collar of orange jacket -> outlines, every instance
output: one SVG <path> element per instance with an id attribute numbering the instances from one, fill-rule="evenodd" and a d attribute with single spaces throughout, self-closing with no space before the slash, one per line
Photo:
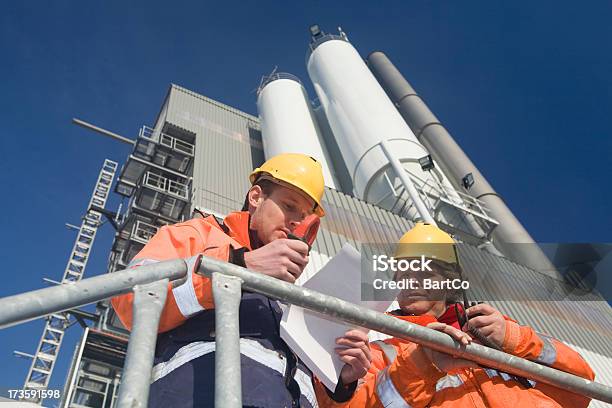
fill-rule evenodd
<path id="1" fill-rule="evenodd" d="M 437 319 L 438 321 L 454 327 L 461 330 L 458 320 L 457 311 L 458 308 L 459 313 L 465 313 L 464 310 L 463 305 L 459 303 L 449 305 L 445 312 Z"/>
<path id="2" fill-rule="evenodd" d="M 212 216 L 214 223 L 230 237 L 243 247 L 247 247 L 250 251 L 252 249 L 250 236 L 249 235 L 249 211 L 241 211 L 239 212 L 232 212 L 225 217 L 223 221 L 223 226 L 219 225 L 216 219 Z"/>
<path id="3" fill-rule="evenodd" d="M 427 315 L 422 315 L 418 316 L 414 315 L 392 315 L 395 317 L 401 320 L 420 325 L 421 326 L 426 326 L 430 323 L 436 322 L 438 320 L 434 317 L 436 316 L 429 315 L 425 314 Z"/>
<path id="4" fill-rule="evenodd" d="M 456 305 L 452 304 L 447 307 L 447 308 L 443 314 L 437 318 L 435 316 L 426 314 L 417 316 L 418 315 L 406 315 L 402 314 L 401 310 L 394 311 L 390 313 L 390 314 L 399 319 L 423 326 L 427 326 L 427 324 L 438 321 L 452 326 L 460 329 L 457 318 L 457 314 L 455 310 Z"/>

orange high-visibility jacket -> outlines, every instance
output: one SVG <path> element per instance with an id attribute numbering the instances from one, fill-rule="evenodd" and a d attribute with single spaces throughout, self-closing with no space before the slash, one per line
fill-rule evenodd
<path id="1" fill-rule="evenodd" d="M 514 408 L 525 407 L 546 408 L 567 407 L 576 408 L 587 407 L 591 399 L 542 383 L 534 383 L 534 388 L 526 388 L 509 375 L 494 369 L 484 368 L 464 369 L 453 375 L 444 373 L 436 369 L 420 345 L 395 338 L 389 338 L 381 345 L 377 342 L 371 343 L 372 363 L 371 368 L 349 402 L 338 403 L 329 398 L 322 383 L 317 382 L 315 388 L 321 408 L 333 408 L 433 407 L 456 408 L 473 407 Z M 536 332 L 531 327 L 521 326 L 511 320 L 507 320 L 503 351 L 539 363 L 592 380 L 595 374 L 579 354 L 558 340 Z M 395 353 L 397 357 L 390 361 Z"/>
<path id="2" fill-rule="evenodd" d="M 225 219 L 222 228 L 213 216 L 195 219 L 170 226 L 161 227 L 157 233 L 137 255 L 130 263 L 129 268 L 171 259 L 192 257 L 187 278 L 184 282 L 169 283 L 167 300 L 160 319 L 159 332 L 165 332 L 177 327 L 183 323 L 191 316 L 205 309 L 214 308 L 211 279 L 193 273 L 197 265 L 196 257 L 200 254 L 228 262 L 230 254 L 230 246 L 236 249 L 244 247 L 251 249 L 248 234 L 249 212 L 235 212 L 228 215 Z M 112 298 L 112 304 L 119 318 L 125 327 L 131 330 L 132 322 L 132 314 L 133 294 L 129 293 Z"/>

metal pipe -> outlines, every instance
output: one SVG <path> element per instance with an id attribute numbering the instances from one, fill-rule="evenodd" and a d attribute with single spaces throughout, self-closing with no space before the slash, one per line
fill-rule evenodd
<path id="1" fill-rule="evenodd" d="M 469 173 L 473 174 L 474 184 L 466 191 L 484 203 L 499 224 L 493 231 L 492 236 L 493 242 L 508 258 L 553 277 L 559 276 L 554 267 L 507 205 L 432 112 L 408 82 L 392 63 L 384 53 L 377 51 L 370 54 L 367 59 L 368 66 L 413 132 L 430 153 L 457 189 L 463 189 L 462 180 Z"/>
<path id="2" fill-rule="evenodd" d="M 137 270 L 124 270 L 85 279 L 75 283 L 65 284 L 33 291 L 0 299 L 0 329 L 62 311 L 78 307 L 120 294 L 129 292 L 134 285 L 151 283 L 166 278 L 173 280 L 184 277 L 187 272 L 187 264 L 181 259 L 178 259 L 140 266 Z"/>
<path id="3" fill-rule="evenodd" d="M 16 357 L 31 359 L 35 358 L 35 356 L 31 354 L 15 350 L 13 352 Z"/>
<path id="4" fill-rule="evenodd" d="M 47 283 L 49 283 L 55 285 L 61 285 L 62 283 L 58 281 L 53 280 L 48 278 L 44 278 L 43 276 L 42 280 Z"/>
<path id="5" fill-rule="evenodd" d="M 168 288 L 168 278 L 145 285 L 134 286 L 133 321 L 118 397 L 118 408 L 138 408 L 147 406 L 149 393 L 151 375 L 160 317 L 165 304 Z"/>
<path id="6" fill-rule="evenodd" d="M 318 312 L 337 319 L 417 343 L 427 347 L 459 357 L 471 360 L 483 365 L 554 386 L 612 404 L 612 387 L 601 384 L 496 350 L 473 343 L 467 346 L 463 346 L 451 339 L 448 335 L 377 312 L 306 288 L 301 287 L 212 258 L 204 257 L 198 272 L 207 276 L 217 272 L 240 278 L 244 289 L 250 290 Z"/>
<path id="7" fill-rule="evenodd" d="M 107 130 L 96 126 L 89 123 L 73 117 L 72 121 L 73 123 L 81 126 L 90 130 L 92 130 L 101 134 L 107 136 L 124 143 L 132 145 L 135 145 L 135 141 L 126 137 L 122 136 Z"/>
<path id="8" fill-rule="evenodd" d="M 212 286 L 215 308 L 215 408 L 242 408 L 241 381 L 240 340 L 238 315 L 241 298 L 241 279 L 219 273 L 212 273 Z"/>
<path id="9" fill-rule="evenodd" d="M 380 145 L 384 153 L 392 167 L 404 186 L 408 194 L 412 200 L 420 216 L 423 221 L 432 225 L 438 225 L 434 219 L 430 214 L 429 211 L 422 200 L 412 181 L 409 177 L 399 161 L 391 151 L 386 140 L 381 140 Z"/>

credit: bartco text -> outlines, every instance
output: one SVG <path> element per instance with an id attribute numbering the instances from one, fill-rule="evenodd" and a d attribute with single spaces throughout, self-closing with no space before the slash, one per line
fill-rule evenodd
<path id="1" fill-rule="evenodd" d="M 412 290 L 420 289 L 431 290 L 441 290 L 458 289 L 469 290 L 469 282 L 459 279 L 447 279 L 443 280 L 433 279 L 422 279 L 422 280 L 411 278 L 396 280 L 386 280 L 378 278 L 373 281 L 374 290 L 384 290 L 388 289 L 395 290 L 403 290 L 407 289 Z"/>

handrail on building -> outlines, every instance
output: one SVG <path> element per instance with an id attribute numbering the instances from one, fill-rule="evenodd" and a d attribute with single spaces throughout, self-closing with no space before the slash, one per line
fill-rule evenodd
<path id="1" fill-rule="evenodd" d="M 311 55 L 317 47 L 326 42 L 336 40 L 344 41 L 348 42 L 348 38 L 344 32 L 340 31 L 340 26 L 339 29 L 339 34 L 334 34 L 326 33 L 328 34 L 323 33 L 315 38 L 313 37 L 309 45 L 305 59 L 308 66 L 308 61 Z"/>
<path id="2" fill-rule="evenodd" d="M 226 262 L 204 257 L 198 273 L 212 278 L 216 321 L 215 375 L 224 380 L 215 382 L 215 407 L 241 407 L 240 352 L 238 313 L 242 289 L 256 292 L 327 315 L 339 320 L 418 343 L 436 350 L 473 361 L 485 366 L 568 390 L 595 399 L 612 403 L 612 387 L 598 383 L 490 348 L 475 344 L 462 346 L 445 334 L 414 324 L 305 288 L 294 285 Z M 151 372 L 159 321 L 167 293 L 168 282 L 184 278 L 188 271 L 187 263 L 180 258 L 94 277 L 74 283 L 36 290 L 0 299 L 0 329 L 132 291 L 135 295 L 133 307 L 133 324 L 118 399 L 118 407 L 147 406 L 150 378 L 141 373 Z"/>
<path id="3" fill-rule="evenodd" d="M 282 79 L 286 79 L 294 81 L 303 86 L 301 80 L 296 76 L 292 74 L 284 72 L 277 72 L 275 68 L 270 74 L 262 76 L 260 83 L 257 89 L 257 95 L 259 95 L 266 85 L 274 81 Z"/>
<path id="4" fill-rule="evenodd" d="M 195 147 L 194 144 L 169 135 L 159 130 L 143 125 L 139 132 L 139 138 L 141 138 L 154 143 L 165 146 L 168 148 L 176 150 L 189 156 L 194 156 Z"/>

